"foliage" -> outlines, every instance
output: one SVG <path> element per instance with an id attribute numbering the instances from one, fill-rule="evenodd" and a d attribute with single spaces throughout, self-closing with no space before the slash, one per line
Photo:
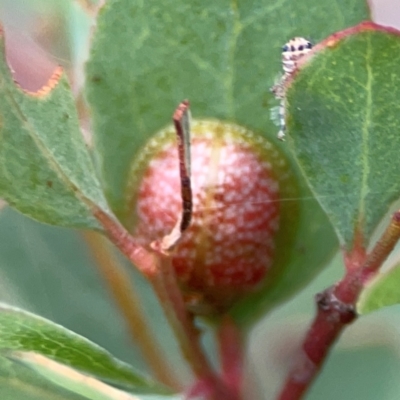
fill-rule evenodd
<path id="1" fill-rule="evenodd" d="M 400 137 L 397 133 L 400 91 L 399 55 L 400 34 L 396 31 L 361 21 L 369 18 L 369 8 L 363 0 L 323 1 L 317 6 L 310 0 L 297 1 L 290 5 L 266 0 L 236 2 L 218 1 L 133 2 L 129 0 L 108 0 L 98 13 L 86 71 L 85 91 L 93 125 L 93 145 L 89 148 L 82 138 L 77 104 L 65 72 L 58 68 L 45 86 L 39 92 L 27 92 L 15 83 L 6 59 L 4 33 L 1 38 L 0 65 L 0 195 L 12 207 L 35 220 L 62 227 L 83 228 L 109 234 L 104 217 L 122 231 L 132 213 L 129 190 L 136 177 L 130 175 L 131 168 L 148 138 L 169 123 L 174 108 L 184 98 L 190 98 L 193 115 L 241 124 L 274 143 L 292 168 L 293 195 L 285 199 L 282 228 L 278 238 L 278 254 L 271 278 L 261 289 L 238 302 L 229 313 L 244 333 L 262 316 L 298 292 L 327 265 L 339 242 L 348 254 L 361 236 L 363 247 L 371 245 L 374 231 L 400 193 L 400 182 L 398 178 Z M 24 311 L 3 305 L 0 310 L 0 396 L 16 398 L 73 399 L 116 399 L 124 393 L 127 398 L 172 398 L 162 385 L 144 376 L 91 342 L 63 327 Z M 276 102 L 269 90 L 280 70 L 279 49 L 288 38 L 300 34 L 319 43 L 301 65 L 286 89 L 288 143 L 276 143 L 276 129 L 270 120 L 269 112 Z M 396 289 L 399 275 L 397 266 L 381 277 L 365 292 L 358 309 L 365 313 L 400 301 Z M 71 380 L 71 371 L 93 378 L 94 388 L 85 379 Z M 109 385 L 124 391 L 103 392 Z M 69 368 L 58 373 L 56 363 Z M 90 313 L 89 307 L 82 306 L 82 311 Z"/>

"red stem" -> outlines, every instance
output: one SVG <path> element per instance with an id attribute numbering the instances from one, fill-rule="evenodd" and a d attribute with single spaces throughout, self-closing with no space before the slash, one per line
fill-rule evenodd
<path id="1" fill-rule="evenodd" d="M 356 303 L 366 281 L 377 273 L 382 264 L 393 249 L 400 237 L 400 209 L 393 216 L 389 225 L 369 255 L 365 257 L 358 240 L 349 256 L 345 257 L 347 270 L 343 279 L 335 285 L 316 296 L 317 314 L 304 340 L 301 353 L 289 375 L 278 398 L 280 400 L 299 400 L 304 395 L 318 374 L 332 346 L 346 326 L 353 322 L 356 318 Z"/>
<path id="2" fill-rule="evenodd" d="M 243 340 L 242 333 L 232 319 L 228 316 L 222 320 L 217 333 L 217 338 L 219 349 L 221 369 L 222 371 L 222 378 L 226 385 L 231 389 L 233 393 L 236 393 L 239 400 L 241 398 L 240 394 L 242 389 L 243 379 L 244 361 Z"/>
<path id="3" fill-rule="evenodd" d="M 203 379 L 214 375 L 210 365 L 200 345 L 200 332 L 195 326 L 193 318 L 186 310 L 184 302 L 169 258 L 161 258 L 160 267 L 160 276 L 152 282 L 153 287 L 159 298 L 163 306 L 168 318 L 171 322 L 172 327 L 179 327 L 180 329 L 174 329 L 176 335 L 181 347 L 184 357 L 190 364 L 196 377 Z"/>
<path id="4" fill-rule="evenodd" d="M 92 212 L 103 226 L 110 239 L 119 249 L 148 279 L 154 290 L 179 343 L 181 349 L 197 380 L 195 384 L 187 394 L 187 399 L 201 395 L 203 399 L 216 400 L 238 400 L 236 396 L 215 373 L 203 351 L 199 338 L 199 331 L 195 326 L 192 316 L 185 310 L 183 299 L 168 261 L 138 245 L 133 238 L 118 221 L 100 209 L 96 209 Z"/>
<path id="5" fill-rule="evenodd" d="M 129 233 L 114 217 L 109 215 L 103 210 L 99 208 L 94 208 L 93 213 L 96 218 L 104 228 L 109 238 L 118 249 L 138 268 L 138 270 L 150 280 L 155 277 L 159 273 L 157 269 L 157 259 L 155 255 L 137 244 L 134 239 Z"/>
<path id="6" fill-rule="evenodd" d="M 111 246 L 102 235 L 90 231 L 84 232 L 84 236 L 90 250 L 96 262 L 97 267 L 115 301 L 116 304 L 125 320 L 129 332 L 133 341 L 137 344 L 144 359 L 154 373 L 155 377 L 163 383 L 173 388 L 178 390 L 182 388 L 182 384 L 171 369 L 169 362 L 162 349 L 143 312 L 141 300 L 130 277 L 118 260 L 114 257 L 114 253 Z"/>

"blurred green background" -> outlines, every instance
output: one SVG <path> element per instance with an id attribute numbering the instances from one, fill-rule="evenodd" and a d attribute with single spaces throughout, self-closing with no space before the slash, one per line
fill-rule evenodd
<path id="1" fill-rule="evenodd" d="M 142 370 L 148 371 L 138 348 L 130 339 L 124 322 L 105 283 L 99 276 L 93 255 L 86 244 L 84 235 L 80 232 L 46 226 L 32 221 L 4 206 L 0 212 L 0 300 L 23 308 L 55 321 L 103 346 L 115 355 Z M 23 87 L 34 90 L 41 86 L 57 64 L 63 65 L 69 74 L 74 92 L 79 99 L 83 78 L 83 65 L 87 54 L 93 19 L 89 10 L 85 10 L 84 3 L 88 8 L 97 2 L 58 0 L 0 0 L 0 18 L 5 26 L 9 60 L 15 71 L 16 78 Z M 400 306 L 395 306 L 364 317 L 347 330 L 334 350 L 322 374 L 308 396 L 308 400 L 333 399 L 394 400 L 400 398 Z M 251 399 L 270 399 L 278 388 L 298 344 L 314 312 L 313 295 L 336 281 L 343 273 L 339 255 L 316 280 L 299 295 L 257 324 L 252 333 L 248 359 L 248 386 Z M 144 280 L 127 267 L 142 302 L 142 306 L 173 365 L 184 376 L 189 376 L 155 298 Z M 374 20 L 379 23 L 395 26 L 396 19 L 400 29 L 400 1 L 375 0 L 372 7 Z M 82 107 L 81 114 L 83 128 L 90 133 L 90 122 Z M 399 250 L 393 257 L 400 258 Z"/>

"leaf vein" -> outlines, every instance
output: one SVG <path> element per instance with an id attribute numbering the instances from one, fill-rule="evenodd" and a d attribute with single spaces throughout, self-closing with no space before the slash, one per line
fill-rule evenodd
<path id="1" fill-rule="evenodd" d="M 32 126 L 21 109 L 20 106 L 9 89 L 6 89 L 5 92 L 8 96 L 15 109 L 19 115 L 22 122 L 26 130 L 36 145 L 38 149 L 43 155 L 47 161 L 50 167 L 56 174 L 60 179 L 63 182 L 69 187 L 76 197 L 77 199 L 81 201 L 89 207 L 89 209 L 92 209 L 94 205 L 93 201 L 86 197 L 81 190 L 65 173 L 57 161 L 54 156 L 47 148 L 45 144 Z"/>
<path id="2" fill-rule="evenodd" d="M 372 49 L 370 37 L 368 37 L 367 45 L 366 60 L 367 81 L 365 86 L 366 92 L 366 106 L 364 122 L 362 128 L 362 175 L 360 195 L 360 207 L 359 216 L 362 220 L 366 214 L 365 203 L 366 198 L 369 192 L 368 181 L 370 173 L 369 156 L 370 158 L 369 137 L 371 125 L 372 97 L 372 88 L 373 74 L 371 68 L 370 61 L 372 58 Z"/>

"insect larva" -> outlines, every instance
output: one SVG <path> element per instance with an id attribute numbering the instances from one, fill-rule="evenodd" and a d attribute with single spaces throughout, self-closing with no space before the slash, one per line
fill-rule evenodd
<path id="1" fill-rule="evenodd" d="M 273 86 L 271 90 L 274 94 L 276 98 L 280 100 L 278 111 L 272 110 L 272 116 L 274 120 L 274 113 L 278 120 L 280 129 L 277 136 L 279 140 L 284 140 L 286 127 L 285 120 L 285 112 L 286 108 L 285 99 L 285 91 L 286 83 L 296 69 L 297 67 L 297 61 L 312 49 L 312 43 L 306 39 L 301 37 L 295 37 L 285 44 L 282 48 L 282 66 L 284 73 L 280 80 Z"/>

